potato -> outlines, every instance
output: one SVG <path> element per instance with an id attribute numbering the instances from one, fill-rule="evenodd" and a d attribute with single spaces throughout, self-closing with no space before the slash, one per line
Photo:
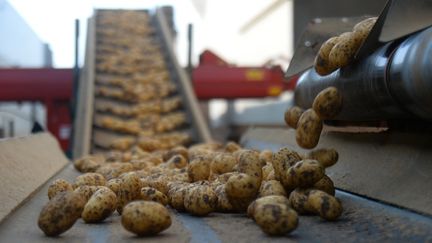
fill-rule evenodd
<path id="1" fill-rule="evenodd" d="M 271 163 L 272 158 L 273 154 L 274 153 L 270 150 L 262 150 L 259 154 L 259 158 L 261 162 L 261 165 L 264 166 L 268 163 Z"/>
<path id="2" fill-rule="evenodd" d="M 326 175 L 324 175 L 318 182 L 314 184 L 312 188 L 323 191 L 333 196 L 335 195 L 335 190 L 333 181 Z"/>
<path id="3" fill-rule="evenodd" d="M 342 108 L 342 96 L 338 89 L 334 87 L 328 87 L 320 92 L 315 98 L 313 103 L 312 108 L 316 113 L 322 120 L 335 118 L 338 115 Z"/>
<path id="4" fill-rule="evenodd" d="M 206 185 L 196 185 L 187 190 L 185 195 L 184 202 L 184 206 L 187 212 L 197 216 L 204 216 L 216 210 L 217 203 L 217 199 L 218 199 L 216 194 L 210 186 Z"/>
<path id="5" fill-rule="evenodd" d="M 232 141 L 230 141 L 225 145 L 224 150 L 225 152 L 232 153 L 241 149 L 242 147 L 238 144 Z"/>
<path id="6" fill-rule="evenodd" d="M 264 180 L 268 180 L 266 181 L 271 180 L 276 180 L 275 173 L 274 169 L 273 171 L 272 169 L 270 172 Z"/>
<path id="7" fill-rule="evenodd" d="M 138 199 L 141 195 L 141 189 L 142 185 L 140 179 L 135 172 L 127 172 L 129 173 L 122 174 L 120 178 L 122 180 L 120 184 L 120 188 L 117 194 L 117 211 L 121 214 L 124 206 L 131 201 Z"/>
<path id="8" fill-rule="evenodd" d="M 90 198 L 96 191 L 102 187 L 103 186 L 91 186 L 83 185 L 85 186 L 81 186 L 75 189 L 74 192 L 78 193 L 85 199 L 86 203 Z"/>
<path id="9" fill-rule="evenodd" d="M 130 163 L 120 162 L 114 162 L 112 163 L 108 163 L 104 165 L 103 165 L 96 170 L 96 173 L 102 174 L 106 179 L 107 180 L 109 180 L 117 177 L 124 173 L 134 170 L 134 166 Z"/>
<path id="10" fill-rule="evenodd" d="M 239 173 L 231 176 L 226 183 L 226 192 L 229 198 L 255 198 L 259 192 L 259 188 L 261 183 L 257 181 L 257 179 L 253 177 L 243 173 Z"/>
<path id="11" fill-rule="evenodd" d="M 287 182 L 286 173 L 287 172 L 289 168 L 302 159 L 299 154 L 292 150 L 286 147 L 285 148 L 281 148 L 278 152 L 274 153 L 272 159 L 272 165 L 274 169 L 274 171 L 275 179 L 280 181 L 284 187 Z"/>
<path id="12" fill-rule="evenodd" d="M 152 201 L 157 202 L 165 206 L 168 204 L 168 199 L 166 195 L 159 191 L 151 187 L 145 187 L 141 188 L 141 199 L 147 201 Z"/>
<path id="13" fill-rule="evenodd" d="M 255 221 L 258 225 L 266 234 L 273 235 L 283 235 L 292 231 L 297 228 L 298 224 L 298 216 L 296 212 L 287 205 L 282 203 L 265 203 L 261 204 L 257 204 L 254 211 L 254 217 Z"/>
<path id="14" fill-rule="evenodd" d="M 99 189 L 93 194 L 85 205 L 84 209 L 81 215 L 82 219 L 87 223 L 95 223 L 100 222 L 104 220 L 108 217 L 115 211 L 117 204 L 117 198 L 115 193 L 110 189 L 106 187 Z"/>
<path id="15" fill-rule="evenodd" d="M 51 183 L 48 189 L 48 198 L 50 199 L 54 197 L 57 193 L 64 191 L 73 191 L 73 188 L 71 184 L 65 180 L 61 179 L 57 179 Z"/>
<path id="16" fill-rule="evenodd" d="M 226 193 L 225 188 L 225 184 L 221 184 L 217 186 L 216 186 L 215 190 L 214 190 L 216 194 L 218 200 L 217 201 L 216 211 L 219 212 L 232 212 L 234 209 Z"/>
<path id="17" fill-rule="evenodd" d="M 89 172 L 95 172 L 99 167 L 105 163 L 105 160 L 103 156 L 97 155 L 91 155 L 80 158 L 74 161 L 74 167 L 79 171 L 84 173 Z"/>
<path id="18" fill-rule="evenodd" d="M 296 189 L 290 193 L 289 200 L 291 206 L 297 213 L 301 215 L 310 214 L 314 212 L 315 210 L 309 205 L 308 201 L 309 189 L 302 189 L 298 188 Z"/>
<path id="19" fill-rule="evenodd" d="M 71 228 L 76 221 L 81 215 L 85 204 L 85 200 L 79 193 L 68 191 L 64 191 L 56 194 L 42 209 L 39 216 L 38 221 L 38 225 L 41 230 L 48 236 L 57 236 Z"/>
<path id="20" fill-rule="evenodd" d="M 191 161 L 190 162 L 188 166 L 188 173 L 189 177 L 192 182 L 209 179 L 208 178 L 210 174 L 210 164 L 211 162 L 207 156 L 198 156 Z"/>
<path id="21" fill-rule="evenodd" d="M 139 236 L 155 235 L 170 227 L 172 222 L 171 217 L 168 210 L 162 205 L 158 203 L 149 201 L 140 201 L 129 202 L 124 208 L 123 213 L 121 217 L 121 222 L 124 228 L 129 231 Z"/>
<path id="22" fill-rule="evenodd" d="M 166 152 L 163 156 L 163 160 L 166 161 L 167 161 L 172 157 L 176 155 L 181 155 L 186 159 L 188 159 L 189 156 L 187 148 L 186 148 L 183 146 L 179 146 L 175 147 Z"/>
<path id="23" fill-rule="evenodd" d="M 118 192 L 120 188 L 121 180 L 120 178 L 115 178 L 113 179 L 112 179 L 108 181 L 107 182 L 106 186 L 110 189 L 117 195 Z"/>
<path id="24" fill-rule="evenodd" d="M 291 179 L 293 183 L 294 188 L 300 187 L 301 188 L 307 188 L 312 186 L 324 177 L 324 170 L 322 166 L 315 160 L 306 159 L 298 162 L 288 170 L 287 174 Z"/>
<path id="25" fill-rule="evenodd" d="M 241 173 L 244 173 L 255 178 L 256 179 L 258 183 L 258 187 L 259 187 L 262 179 L 262 168 L 264 165 L 259 158 L 259 154 L 257 151 L 249 150 L 245 150 L 240 153 L 239 152 L 238 161 L 238 166 L 237 170 Z"/>
<path id="26" fill-rule="evenodd" d="M 87 173 L 80 175 L 77 178 L 76 176 L 73 186 L 75 188 L 86 185 L 93 186 L 105 186 L 106 184 L 106 180 L 103 175 L 102 175 L 98 173 Z"/>
<path id="27" fill-rule="evenodd" d="M 233 167 L 237 164 L 235 157 L 231 154 L 227 153 L 219 153 L 217 154 L 216 154 L 212 161 L 210 166 L 211 172 L 217 174 L 217 175 L 222 174 L 233 171 Z"/>
<path id="28" fill-rule="evenodd" d="M 322 44 L 321 48 L 319 50 L 314 62 L 314 66 L 315 70 L 318 74 L 323 76 L 331 73 L 337 69 L 329 59 L 329 55 L 333 47 L 338 43 L 339 39 L 339 37 L 332 37 Z"/>
<path id="29" fill-rule="evenodd" d="M 377 19 L 377 17 L 372 17 L 367 19 L 366 19 L 356 24 L 353 29 L 353 34 L 354 32 L 355 37 L 360 44 L 361 45 L 367 37 L 369 34 Z"/>
<path id="30" fill-rule="evenodd" d="M 329 167 L 335 164 L 338 160 L 338 152 L 334 149 L 328 149 L 322 148 L 324 149 L 319 149 L 309 152 L 309 153 L 306 157 L 310 159 L 316 160 L 325 168 Z"/>
<path id="31" fill-rule="evenodd" d="M 254 215 L 254 212 L 256 205 L 260 204 L 269 203 L 280 203 L 289 205 L 289 201 L 287 197 L 280 195 L 272 195 L 268 196 L 265 196 L 257 199 L 251 203 L 250 204 L 247 209 L 247 216 L 253 219 Z"/>
<path id="32" fill-rule="evenodd" d="M 275 180 L 270 180 L 268 181 L 264 181 L 261 185 L 259 192 L 258 197 L 261 197 L 273 195 L 279 195 L 286 196 L 286 193 L 282 185 L 279 181 Z"/>
<path id="33" fill-rule="evenodd" d="M 296 129 L 300 117 L 304 111 L 303 109 L 297 106 L 292 106 L 294 107 L 291 107 L 286 111 L 284 115 L 285 123 L 292 128 Z"/>
<path id="34" fill-rule="evenodd" d="M 168 192 L 168 197 L 170 206 L 180 212 L 185 211 L 184 200 L 188 190 L 195 185 L 191 184 L 182 184 L 178 186 L 171 188 Z"/>
<path id="35" fill-rule="evenodd" d="M 321 132 L 323 127 L 323 123 L 322 121 L 313 109 L 307 109 L 302 115 L 299 120 L 296 132 L 296 138 L 297 144 L 301 147 L 306 149 L 310 149 L 314 148 L 318 144 Z"/>
<path id="36" fill-rule="evenodd" d="M 271 163 L 267 163 L 266 165 L 262 167 L 262 173 L 263 181 L 269 179 L 267 179 L 270 173 L 273 172 L 274 174 L 274 169 L 272 164 Z"/>
<path id="37" fill-rule="evenodd" d="M 329 58 L 330 64 L 333 67 L 339 68 L 344 67 L 350 64 L 353 60 L 355 54 L 360 46 L 361 43 L 358 42 L 358 39 L 356 39 L 353 32 L 347 32 L 340 35 L 338 39 L 338 42 L 334 45 L 329 54 Z"/>
<path id="38" fill-rule="evenodd" d="M 321 218 L 331 221 L 338 219 L 341 215 L 343 210 L 341 202 L 336 198 L 331 195 L 330 195 L 325 192 L 318 190 L 311 190 L 308 197 L 308 202 L 310 205 L 314 210 L 314 212 L 318 214 Z"/>
<path id="39" fill-rule="evenodd" d="M 187 159 L 182 155 L 180 154 L 176 154 L 178 155 L 174 155 L 165 163 L 171 166 L 169 167 L 171 168 L 183 168 L 187 167 L 188 163 Z"/>
<path id="40" fill-rule="evenodd" d="M 168 187 L 167 185 L 170 180 L 170 177 L 162 174 L 162 175 L 150 179 L 148 183 L 148 186 L 156 189 L 166 195 L 168 192 Z"/>
<path id="41" fill-rule="evenodd" d="M 261 197 L 250 203 L 247 209 L 247 216 L 252 219 L 255 220 L 254 218 L 255 208 L 257 204 L 272 203 L 283 203 L 289 205 L 289 201 L 287 197 L 279 195 L 273 195 L 269 196 Z"/>

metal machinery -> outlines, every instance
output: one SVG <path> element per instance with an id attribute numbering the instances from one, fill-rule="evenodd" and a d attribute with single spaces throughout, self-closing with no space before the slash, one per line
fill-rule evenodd
<path id="1" fill-rule="evenodd" d="M 206 218 L 196 217 L 180 213 L 173 213 L 174 219 L 170 228 L 155 238 L 145 239 L 151 242 L 161 241 L 174 242 L 271 242 L 279 241 L 336 242 L 430 242 L 432 238 L 432 192 L 429 188 L 432 184 L 432 157 L 431 130 L 399 129 L 373 130 L 366 133 L 352 124 L 348 127 L 326 126 L 320 140 L 319 147 L 333 147 L 339 152 L 339 160 L 336 165 L 326 169 L 326 173 L 332 178 L 337 188 L 336 196 L 343 202 L 344 212 L 340 220 L 333 222 L 326 222 L 316 217 L 301 215 L 299 227 L 290 234 L 279 238 L 266 236 L 252 222 L 249 218 L 235 214 L 223 214 L 215 213 Z M 78 146 L 78 155 L 88 153 L 94 138 L 92 133 L 93 123 L 94 80 L 95 74 L 94 66 L 95 32 L 95 20 L 91 18 L 87 46 L 86 64 L 81 77 L 89 82 L 84 82 L 78 89 L 79 98 L 76 129 L 74 141 Z M 40 232 L 35 223 L 39 209 L 47 201 L 46 194 L 49 183 L 47 183 L 18 209 L 12 212 L 0 225 L 0 242 L 46 242 L 47 238 Z M 169 32 L 166 21 L 160 11 L 156 11 L 156 27 L 163 43 L 169 68 L 184 100 L 184 109 L 191 113 L 190 127 L 197 134 L 195 141 L 208 141 L 208 128 L 202 124 L 203 120 L 197 112 L 197 105 L 186 73 L 177 63 L 174 52 L 169 44 Z M 135 239 L 120 226 L 120 216 L 116 215 L 104 224 L 86 224 L 79 222 L 57 240 L 66 241 L 116 242 Z M 244 147 L 251 148 L 278 150 L 282 147 L 288 147 L 304 153 L 296 144 L 294 129 L 274 129 L 258 128 L 249 130 L 242 138 L 241 143 Z M 372 65 L 359 65 L 364 62 L 380 64 L 387 63 L 387 59 L 373 54 L 359 60 L 359 64 L 342 70 L 330 76 L 334 83 L 345 82 L 354 85 L 338 86 L 344 92 L 355 95 L 357 90 L 362 91 L 362 77 L 368 77 L 367 68 L 373 67 L 370 72 L 376 71 L 378 77 L 381 72 Z M 309 99 L 315 94 L 311 90 L 319 89 L 320 82 L 309 77 L 311 70 L 301 75 L 296 91 L 298 105 L 302 105 L 299 98 Z M 430 69 L 424 66 L 419 73 L 420 65 L 413 66 L 405 65 L 401 70 L 407 70 L 400 75 L 384 76 L 395 78 L 382 80 L 404 80 L 411 75 L 409 70 L 416 70 L 415 74 L 423 74 L 422 78 L 414 78 L 407 84 L 415 84 L 420 81 L 425 81 L 421 91 L 430 91 L 428 84 Z M 411 57 L 407 47 L 429 34 L 427 30 L 404 40 L 406 43 L 395 49 L 394 56 Z M 72 181 L 78 174 L 70 164 L 60 171 L 54 178 L 62 178 Z M 378 91 L 374 91 L 360 101 L 352 100 L 355 104 L 368 103 L 376 98 Z M 390 63 L 388 74 L 393 68 L 399 70 L 400 62 Z M 339 77 L 347 77 L 356 74 L 356 83 Z M 419 115 L 416 109 L 408 109 L 409 106 L 397 106 Z M 422 104 L 415 106 L 427 111 L 431 107 Z M 351 107 L 351 97 L 347 97 L 347 107 Z M 432 41 L 423 42 L 424 46 L 430 46 Z M 384 83 L 387 88 L 387 82 L 370 82 L 376 84 Z M 363 66 L 362 72 L 353 71 Z M 388 120 L 387 115 L 377 118 Z M 329 81 L 323 80 L 324 84 L 330 85 Z M 423 61 L 431 59 L 425 55 Z M 402 58 L 392 60 L 412 60 Z M 371 106 L 370 110 L 378 108 Z M 309 105 L 305 102 L 305 108 Z"/>
<path id="2" fill-rule="evenodd" d="M 209 50 L 206 50 L 200 55 L 199 64 L 192 72 L 192 78 L 195 91 L 197 98 L 204 100 L 214 98 L 234 99 L 239 98 L 251 98 L 273 96 L 278 96 L 284 90 L 293 89 L 295 85 L 295 78 L 288 84 L 284 82 L 284 75 L 280 66 L 260 67 L 237 67 L 228 63 Z"/>
<path id="3" fill-rule="evenodd" d="M 72 126 L 70 108 L 70 102 L 72 93 L 73 73 L 73 69 L 55 69 L 45 68 L 43 69 L 0 69 L 0 101 L 13 101 L 17 102 L 26 101 L 39 101 L 43 103 L 46 109 L 47 117 L 47 128 L 58 140 L 64 152 L 68 149 Z"/>

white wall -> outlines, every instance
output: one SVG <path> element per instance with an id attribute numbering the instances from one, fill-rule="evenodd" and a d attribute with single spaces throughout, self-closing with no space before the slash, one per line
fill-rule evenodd
<path id="1" fill-rule="evenodd" d="M 293 42 L 292 33 L 293 29 L 292 16 L 292 1 L 286 1 L 279 6 L 262 20 L 245 32 L 241 32 L 241 28 L 257 15 L 275 1 L 263 0 L 235 1 L 225 0 L 207 0 L 206 5 L 199 7 L 204 9 L 201 18 L 195 18 L 194 24 L 195 26 L 194 47 L 195 62 L 197 61 L 196 57 L 206 48 L 211 49 L 228 61 L 233 62 L 239 65 L 260 65 L 272 58 L 278 58 L 281 56 L 288 60 L 293 54 Z M 179 39 L 179 49 L 183 49 L 182 39 Z M 187 27 L 178 26 L 182 29 Z M 180 51 L 179 56 L 183 58 Z M 179 38 L 185 38 L 180 35 Z"/>
<path id="2" fill-rule="evenodd" d="M 0 66 L 36 67 L 45 66 L 45 60 L 44 43 L 39 39 L 37 35 L 21 16 L 11 5 L 7 0 L 0 0 Z"/>

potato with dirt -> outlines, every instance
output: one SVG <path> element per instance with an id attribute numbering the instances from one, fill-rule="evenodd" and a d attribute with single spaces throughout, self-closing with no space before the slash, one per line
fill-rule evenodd
<path id="1" fill-rule="evenodd" d="M 218 200 L 217 201 L 216 211 L 219 212 L 225 213 L 234 211 L 234 208 L 229 199 L 226 193 L 225 186 L 225 184 L 221 184 L 217 186 L 216 186 L 214 190 L 216 194 Z"/>
<path id="2" fill-rule="evenodd" d="M 167 194 L 170 206 L 180 212 L 181 212 L 185 211 L 184 200 L 189 189 L 195 185 L 188 183 L 176 183 L 176 185 L 172 186 L 171 185 Z"/>
<path id="3" fill-rule="evenodd" d="M 271 163 L 272 158 L 273 154 L 273 151 L 266 149 L 264 150 L 262 150 L 259 154 L 259 158 L 261 162 L 262 166 L 264 166 L 268 163 Z"/>
<path id="4" fill-rule="evenodd" d="M 96 223 L 101 222 L 107 218 L 115 211 L 117 204 L 117 199 L 116 195 L 112 190 L 107 187 L 104 187 L 99 189 L 93 194 L 85 205 L 84 209 L 81 215 L 82 219 L 87 223 Z"/>
<path id="5" fill-rule="evenodd" d="M 330 65 L 333 67 L 339 68 L 347 66 L 354 60 L 354 56 L 361 44 L 355 36 L 354 32 L 347 32 L 340 35 L 337 42 L 330 51 L 329 56 Z"/>
<path id="6" fill-rule="evenodd" d="M 301 215 L 305 215 L 314 213 L 315 210 L 312 208 L 308 202 L 308 198 L 310 190 L 308 189 L 302 189 L 298 188 L 296 189 L 290 193 L 289 199 L 290 205 L 297 213 Z"/>
<path id="7" fill-rule="evenodd" d="M 218 199 L 216 194 L 210 186 L 206 185 L 195 185 L 187 190 L 185 195 L 184 202 L 184 206 L 187 212 L 191 213 L 193 215 L 200 216 L 204 216 L 210 213 L 215 211 L 217 206 L 217 199 Z"/>
<path id="8" fill-rule="evenodd" d="M 176 154 L 178 155 L 174 155 L 165 163 L 167 164 L 169 168 L 184 168 L 188 166 L 188 162 L 186 158 L 182 155 L 180 154 Z"/>
<path id="9" fill-rule="evenodd" d="M 211 162 L 210 168 L 212 173 L 218 175 L 223 174 L 228 172 L 232 172 L 234 167 L 237 163 L 237 162 L 235 158 L 232 154 L 228 153 L 217 153 Z"/>
<path id="10" fill-rule="evenodd" d="M 293 184 L 294 188 L 300 187 L 301 188 L 307 188 L 311 187 L 316 183 L 322 179 L 325 174 L 324 169 L 319 163 L 319 162 L 315 160 L 307 159 L 300 161 L 288 169 L 287 174 L 290 178 Z"/>
<path id="11" fill-rule="evenodd" d="M 196 156 L 196 158 L 192 159 L 189 164 L 188 167 L 188 174 L 191 182 L 199 181 L 202 180 L 206 180 L 209 178 L 210 172 L 210 167 L 211 161 L 209 157 L 201 155 L 202 156 Z"/>
<path id="12" fill-rule="evenodd" d="M 128 203 L 134 200 L 138 200 L 141 195 L 141 190 L 142 186 L 141 181 L 139 177 L 136 173 L 137 172 L 128 172 L 121 175 L 120 178 L 122 180 L 120 184 L 120 188 L 117 194 L 117 211 L 121 214 L 124 206 Z"/>
<path id="13" fill-rule="evenodd" d="M 115 178 L 108 180 L 106 184 L 106 188 L 107 187 L 110 189 L 117 195 L 118 191 L 119 191 L 121 182 L 122 180 L 119 178 Z"/>
<path id="14" fill-rule="evenodd" d="M 106 180 L 103 175 L 102 175 L 98 173 L 86 173 L 76 177 L 73 186 L 74 188 L 78 188 L 78 187 L 86 185 L 91 186 L 105 186 L 106 184 Z"/>
<path id="15" fill-rule="evenodd" d="M 57 179 L 51 183 L 48 189 L 48 198 L 50 199 L 54 197 L 57 193 L 65 191 L 73 191 L 73 187 L 70 183 L 63 179 Z"/>
<path id="16" fill-rule="evenodd" d="M 377 19 L 377 17 L 370 17 L 372 18 L 368 18 L 356 24 L 353 29 L 354 37 L 355 39 L 356 37 L 357 42 L 361 44 L 365 41 L 370 32 L 372 28 L 375 24 Z"/>
<path id="17" fill-rule="evenodd" d="M 333 47 L 337 44 L 339 40 L 338 36 L 329 39 L 325 42 L 322 45 L 319 50 L 314 62 L 314 66 L 315 70 L 319 75 L 324 76 L 329 74 L 336 70 L 337 68 L 330 60 L 329 55 Z"/>
<path id="18" fill-rule="evenodd" d="M 96 191 L 105 186 L 93 186 L 83 185 L 85 186 L 80 186 L 73 191 L 79 194 L 84 198 L 85 202 L 87 202 L 90 198 Z"/>
<path id="19" fill-rule="evenodd" d="M 79 171 L 83 173 L 92 172 L 94 172 L 101 166 L 105 163 L 105 160 L 103 156 L 97 155 L 88 155 L 74 161 L 74 167 Z"/>
<path id="20" fill-rule="evenodd" d="M 283 235 L 288 233 L 292 231 L 297 228 L 298 224 L 298 217 L 297 213 L 286 204 L 282 203 L 267 202 L 269 203 L 256 204 L 254 212 L 254 217 L 255 221 L 261 229 L 264 232 L 269 235 Z"/>
<path id="21" fill-rule="evenodd" d="M 304 110 L 301 108 L 297 106 L 292 106 L 294 107 L 290 107 L 284 114 L 284 119 L 286 124 L 290 127 L 296 129 L 297 127 L 297 125 L 301 115 L 303 114 Z"/>
<path id="22" fill-rule="evenodd" d="M 279 149 L 279 151 L 273 154 L 272 160 L 271 161 L 275 174 L 275 179 L 281 181 L 282 184 L 284 184 L 284 178 L 281 178 L 286 175 L 286 171 L 292 166 L 299 161 L 302 160 L 301 156 L 296 152 L 287 147 L 286 147 Z"/>
<path id="23" fill-rule="evenodd" d="M 311 149 L 317 146 L 320 138 L 321 132 L 323 127 L 323 123 L 317 113 L 312 109 L 308 109 L 300 117 L 296 131 L 296 141 L 299 146 L 306 149 Z"/>
<path id="24" fill-rule="evenodd" d="M 328 87 L 318 93 L 318 94 L 315 98 L 312 105 L 312 109 L 314 110 L 321 120 L 332 119 L 338 115 L 342 108 L 343 101 L 342 96 L 338 89 L 334 87 Z"/>
<path id="25" fill-rule="evenodd" d="M 155 202 L 138 200 L 129 203 L 124 207 L 122 216 L 121 217 L 121 222 L 124 228 L 129 231 L 139 236 L 146 236 L 155 235 L 169 228 L 172 222 L 171 217 L 168 210 L 161 204 Z"/>
<path id="26" fill-rule="evenodd" d="M 285 190 L 283 186 L 279 181 L 275 180 L 270 180 L 268 181 L 263 181 L 260 188 L 259 192 L 258 197 L 263 197 L 272 195 L 276 195 L 287 196 Z"/>
<path id="27" fill-rule="evenodd" d="M 310 190 L 308 197 L 308 204 L 313 208 L 314 212 L 322 218 L 326 220 L 332 221 L 336 220 L 341 216 L 343 209 L 342 205 L 340 200 L 325 192 L 318 190 Z"/>
<path id="28" fill-rule="evenodd" d="M 234 153 L 234 152 L 242 149 L 241 145 L 238 144 L 238 143 L 231 141 L 229 141 L 224 147 L 224 151 L 230 153 Z"/>
<path id="29" fill-rule="evenodd" d="M 333 196 L 335 196 L 335 189 L 333 181 L 326 175 L 324 175 L 321 179 L 312 186 L 313 189 L 315 189 L 323 191 Z"/>
<path id="30" fill-rule="evenodd" d="M 269 195 L 271 196 L 267 196 L 259 198 L 250 203 L 247 209 L 247 216 L 253 219 L 254 215 L 254 212 L 256 205 L 260 204 L 269 203 L 281 203 L 289 205 L 289 201 L 287 197 L 286 196 L 278 195 Z"/>
<path id="31" fill-rule="evenodd" d="M 327 168 L 334 165 L 338 160 L 339 156 L 338 152 L 334 149 L 330 149 L 323 148 L 315 150 L 314 150 L 310 152 L 306 155 L 306 158 L 316 160 L 325 168 Z"/>
<path id="32" fill-rule="evenodd" d="M 71 228 L 76 221 L 80 217 L 86 202 L 84 198 L 78 193 L 72 192 L 70 191 L 58 192 L 42 209 L 39 216 L 38 221 L 38 225 L 41 230 L 48 236 L 57 236 Z"/>
<path id="33" fill-rule="evenodd" d="M 157 202 L 165 206 L 168 204 L 168 198 L 166 195 L 159 191 L 154 188 L 150 187 L 144 187 L 142 188 L 141 189 L 141 199 L 147 201 L 152 201 Z"/>
<path id="34" fill-rule="evenodd" d="M 225 190 L 230 202 L 237 211 L 246 211 L 249 204 L 251 202 L 257 197 L 262 180 L 262 164 L 259 158 L 259 153 L 256 151 L 250 150 L 236 151 L 238 160 L 237 169 L 239 173 L 231 175 L 226 183 Z"/>

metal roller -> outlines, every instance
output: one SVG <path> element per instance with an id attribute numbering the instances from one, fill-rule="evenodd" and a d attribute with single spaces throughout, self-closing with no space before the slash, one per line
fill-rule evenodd
<path id="1" fill-rule="evenodd" d="M 383 46 L 366 58 L 347 67 L 338 70 L 327 76 L 319 76 L 313 68 L 306 71 L 299 79 L 295 92 L 295 104 L 303 108 L 310 108 L 316 95 L 325 88 L 331 86 L 337 87 L 343 94 L 344 102 L 343 109 L 335 120 L 365 121 L 389 119 L 421 119 L 432 120 L 432 28 L 429 28 L 402 41 L 394 41 Z"/>

